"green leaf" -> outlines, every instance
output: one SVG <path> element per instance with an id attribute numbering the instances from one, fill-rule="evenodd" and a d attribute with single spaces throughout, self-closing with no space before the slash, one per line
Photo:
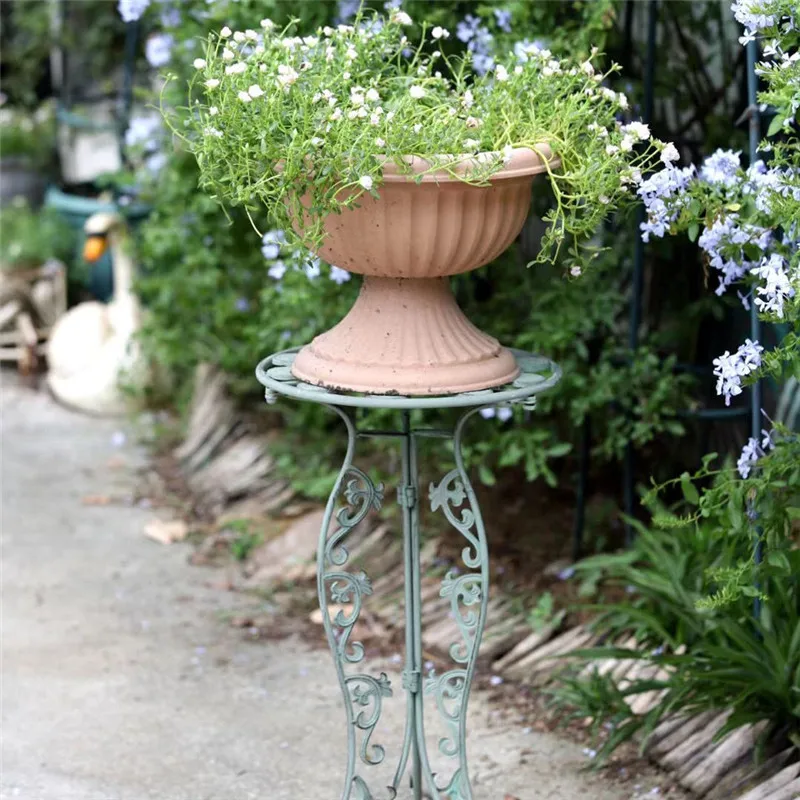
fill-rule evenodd
<path id="1" fill-rule="evenodd" d="M 478 468 L 479 479 L 484 485 L 491 486 L 495 485 L 497 479 L 491 469 L 484 464 L 480 464 Z"/>
<path id="2" fill-rule="evenodd" d="M 689 225 L 687 232 L 688 238 L 694 243 L 697 239 L 699 234 L 700 228 L 699 223 L 694 222 Z"/>
<path id="3" fill-rule="evenodd" d="M 781 570 L 787 573 L 791 573 L 791 567 L 787 555 L 781 551 L 771 551 L 767 556 L 767 563 L 771 566 Z"/>
<path id="4" fill-rule="evenodd" d="M 699 504 L 699 493 L 694 485 L 688 472 L 684 472 L 680 478 L 683 495 L 687 502 L 695 506 Z"/>
<path id="5" fill-rule="evenodd" d="M 768 137 L 774 136 L 782 130 L 785 120 L 779 116 L 775 116 L 772 120 L 768 128 L 767 133 Z"/>

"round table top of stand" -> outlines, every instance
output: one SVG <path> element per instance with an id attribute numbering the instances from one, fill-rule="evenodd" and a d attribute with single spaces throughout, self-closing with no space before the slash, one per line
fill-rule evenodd
<path id="1" fill-rule="evenodd" d="M 397 394 L 369 394 L 332 389 L 303 382 L 292 374 L 291 367 L 300 348 L 296 347 L 275 353 L 262 360 L 256 368 L 256 377 L 265 388 L 265 394 L 268 402 L 272 402 L 280 395 L 299 400 L 340 407 L 371 408 L 409 410 L 421 409 L 462 408 L 485 406 L 519 404 L 531 407 L 537 395 L 553 387 L 561 379 L 562 371 L 556 363 L 546 358 L 520 350 L 511 349 L 520 370 L 519 376 L 511 382 L 497 387 L 446 395 L 425 395 L 409 396 Z"/>

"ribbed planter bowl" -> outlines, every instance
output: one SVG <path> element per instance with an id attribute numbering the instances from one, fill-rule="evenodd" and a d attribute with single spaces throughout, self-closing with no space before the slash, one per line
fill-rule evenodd
<path id="1" fill-rule="evenodd" d="M 469 272 L 495 259 L 515 240 L 523 225 L 530 207 L 532 182 L 539 173 L 560 164 L 546 145 L 540 145 L 540 155 L 528 149 L 516 149 L 503 169 L 490 177 L 490 186 L 471 186 L 443 169 L 415 178 L 387 162 L 378 200 L 367 193 L 359 198 L 359 207 L 328 216 L 325 224 L 326 238 L 318 253 L 322 259 L 364 277 L 359 297 L 349 313 L 334 328 L 318 336 L 298 353 L 291 371 L 301 380 L 329 388 L 381 394 L 436 395 L 476 390 L 504 384 L 519 374 L 513 356 L 492 337 L 476 328 L 458 307 L 450 289 L 448 276 Z M 430 163 L 417 158 L 408 162 L 416 175 L 430 170 Z M 469 161 L 458 169 L 470 169 Z"/>

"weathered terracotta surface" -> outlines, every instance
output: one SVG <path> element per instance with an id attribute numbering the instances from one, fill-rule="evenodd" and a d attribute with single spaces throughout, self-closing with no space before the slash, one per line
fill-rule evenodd
<path id="1" fill-rule="evenodd" d="M 313 384 L 373 393 L 438 394 L 473 390 L 503 384 L 517 375 L 513 357 L 496 340 L 474 327 L 456 305 L 446 277 L 473 270 L 493 260 L 513 242 L 523 226 L 530 205 L 532 179 L 547 168 L 539 156 L 528 149 L 517 149 L 504 169 L 492 176 L 490 186 L 474 187 L 441 170 L 423 176 L 420 183 L 399 172 L 395 164 L 387 164 L 379 199 L 364 194 L 359 207 L 327 218 L 327 237 L 318 254 L 329 263 L 366 276 L 358 300 L 345 319 L 301 350 L 293 365 L 294 375 Z M 419 158 L 411 163 L 417 173 L 430 167 Z M 541 149 L 553 169 L 558 164 L 544 144 Z"/>

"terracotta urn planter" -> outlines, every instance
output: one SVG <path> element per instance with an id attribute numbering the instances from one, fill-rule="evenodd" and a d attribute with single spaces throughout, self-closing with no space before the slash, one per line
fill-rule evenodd
<path id="1" fill-rule="evenodd" d="M 503 169 L 491 176 L 489 186 L 468 185 L 443 168 L 423 175 L 432 165 L 421 159 L 410 160 L 415 177 L 401 172 L 393 162 L 386 165 L 379 200 L 365 193 L 359 200 L 359 207 L 330 215 L 325 222 L 326 238 L 318 253 L 325 261 L 364 276 L 359 298 L 343 320 L 303 348 L 294 360 L 293 374 L 301 380 L 324 387 L 382 394 L 435 395 L 477 390 L 504 384 L 519 374 L 513 356 L 491 336 L 477 329 L 458 307 L 449 285 L 449 276 L 471 271 L 495 259 L 512 243 L 521 230 L 529 210 L 533 178 L 547 169 L 544 158 L 552 169 L 560 164 L 546 145 L 539 146 L 542 157 L 529 149 L 515 149 Z M 471 162 L 464 162 L 457 169 L 468 170 Z"/>

